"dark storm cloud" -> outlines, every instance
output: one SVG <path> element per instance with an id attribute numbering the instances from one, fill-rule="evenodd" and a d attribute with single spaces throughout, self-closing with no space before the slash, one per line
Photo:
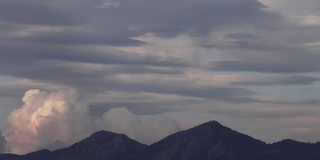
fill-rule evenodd
<path id="1" fill-rule="evenodd" d="M 277 76 L 265 78 L 261 78 L 253 80 L 249 80 L 242 82 L 236 82 L 232 84 L 237 85 L 245 85 L 261 86 L 280 85 L 307 85 L 312 84 L 315 82 L 316 82 L 320 81 L 320 78 L 310 77 L 306 76 L 294 75 L 285 75 L 281 76 Z"/>

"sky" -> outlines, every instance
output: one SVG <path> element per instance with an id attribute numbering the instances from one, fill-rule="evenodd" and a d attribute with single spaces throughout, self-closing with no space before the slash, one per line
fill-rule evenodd
<path id="1" fill-rule="evenodd" d="M 215 120 L 233 129 L 269 143 L 288 138 L 305 142 L 320 142 L 320 31 L 320 2 L 316 0 L 193 0 L 57 0 L 53 1 L 33 0 L 0 0 L 0 129 L 2 133 L 0 137 L 0 152 L 9 152 L 22 154 L 44 148 L 55 149 L 67 146 L 82 139 L 96 131 L 103 129 L 125 134 L 143 143 L 150 144 L 178 131 L 189 128 L 210 120 Z"/>

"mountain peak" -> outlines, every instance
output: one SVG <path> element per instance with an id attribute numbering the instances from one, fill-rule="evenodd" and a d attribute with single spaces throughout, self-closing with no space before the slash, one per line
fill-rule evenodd
<path id="1" fill-rule="evenodd" d="M 89 138 L 99 137 L 103 137 L 116 136 L 123 136 L 128 137 L 126 135 L 122 134 L 120 134 L 104 130 L 100 130 L 102 131 L 98 131 L 90 135 Z"/>
<path id="2" fill-rule="evenodd" d="M 211 120 L 213 121 L 209 121 L 204 123 L 198 126 L 204 125 L 208 125 L 217 126 L 221 126 L 223 125 L 218 122 L 219 121 Z"/>
<path id="3" fill-rule="evenodd" d="M 302 143 L 304 142 L 300 142 L 290 139 L 285 139 L 278 142 L 273 143 L 276 144 L 281 143 L 284 144 L 293 144 Z"/>
<path id="4" fill-rule="evenodd" d="M 200 130 L 204 130 L 216 132 L 220 131 L 224 129 L 229 129 L 229 128 L 224 126 L 218 122 L 216 121 L 208 121 L 210 122 L 206 122 L 195 127 L 191 128 L 191 130 L 193 129 Z"/>
<path id="5" fill-rule="evenodd" d="M 198 127 L 210 127 L 214 128 L 221 127 L 226 127 L 224 126 L 217 121 L 212 120 L 214 121 L 209 121 L 199 125 Z"/>

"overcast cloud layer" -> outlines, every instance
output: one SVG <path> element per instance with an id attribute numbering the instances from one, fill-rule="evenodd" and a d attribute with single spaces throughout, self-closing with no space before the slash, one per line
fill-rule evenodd
<path id="1" fill-rule="evenodd" d="M 215 119 L 250 135 L 271 142 L 285 138 L 291 138 L 303 141 L 320 141 L 319 97 L 320 45 L 320 21 L 319 2 L 315 0 L 300 1 L 296 0 L 199 0 L 195 1 L 181 0 L 62 0 L 51 1 L 28 0 L 0 0 L 0 113 L 0 118 L 3 122 L 0 127 L 5 134 L 9 145 L 21 146 L 28 143 L 31 148 L 20 148 L 15 150 L 10 146 L 8 150 L 21 153 L 55 145 L 61 145 L 77 141 L 69 138 L 75 135 L 88 135 L 81 130 L 93 131 L 102 128 L 88 129 L 91 125 L 85 124 L 76 130 L 72 128 L 74 120 L 90 121 L 96 118 L 107 119 L 104 129 L 111 129 L 118 132 L 124 132 L 141 141 L 149 143 L 180 129 L 178 123 L 186 128 L 207 120 Z M 62 112 L 45 115 L 56 127 L 63 127 L 64 122 L 56 121 L 61 116 L 71 123 L 66 123 L 65 130 L 75 132 L 59 137 L 53 141 L 47 139 L 46 127 L 41 126 L 38 135 L 30 134 L 20 135 L 11 134 L 15 129 L 26 131 L 31 128 L 23 128 L 34 123 L 26 121 L 22 127 L 14 122 L 19 119 L 16 114 L 35 114 L 48 109 L 44 102 L 57 103 L 53 95 L 60 95 L 68 99 L 71 93 L 75 103 L 79 101 L 85 105 L 78 118 L 70 115 L 69 110 L 75 111 L 78 105 L 62 105 Z M 24 112 L 23 107 L 28 108 L 28 97 L 31 93 L 52 97 Z M 153 129 L 153 123 L 168 132 L 158 134 L 148 133 L 148 129 Z M 37 144 L 14 140 L 22 139 L 27 135 L 31 135 Z M 159 115 L 163 115 L 144 123 L 142 119 L 146 115 Z M 124 115 L 123 120 L 108 120 L 118 114 Z M 138 128 L 129 128 L 128 121 L 134 121 Z M 259 132 L 260 126 L 269 130 L 268 134 Z M 177 115 L 186 112 L 195 113 L 182 117 Z M 143 139 L 144 134 L 150 135 L 150 139 Z M 162 116 L 169 114 L 172 119 Z M 56 110 L 54 105 L 48 110 Z M 24 96 L 23 102 L 19 101 Z"/>

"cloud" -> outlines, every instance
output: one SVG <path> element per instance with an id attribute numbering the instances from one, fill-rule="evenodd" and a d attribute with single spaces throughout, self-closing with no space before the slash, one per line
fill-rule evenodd
<path id="1" fill-rule="evenodd" d="M 0 83 L 0 97 L 8 99 L 21 99 L 26 91 L 30 90 L 30 88 L 37 88 L 41 90 L 50 91 L 57 91 L 64 88 L 65 89 L 69 87 L 43 82 L 38 82 L 26 79 L 20 79 L 10 82 L 6 82 Z"/>
<path id="2" fill-rule="evenodd" d="M 320 121 L 319 116 L 299 116 L 297 117 L 293 117 L 284 121 L 285 126 L 284 129 L 285 130 L 288 137 L 302 141 L 309 142 L 318 142 L 319 140 L 319 125 L 318 125 Z"/>
<path id="3" fill-rule="evenodd" d="M 277 21 L 279 17 L 277 15 L 263 11 L 264 5 L 254 0 L 245 0 L 240 3 L 229 0 L 214 0 L 216 1 L 203 0 L 195 2 L 191 1 L 184 1 L 182 6 L 180 1 L 172 1 L 166 0 L 161 3 L 154 1 L 135 0 L 131 1 L 117 1 L 122 5 L 112 8 L 107 8 L 99 13 L 120 19 L 114 24 L 120 26 L 127 26 L 136 30 L 142 33 L 145 32 L 154 33 L 159 36 L 164 37 L 174 37 L 180 34 L 188 34 L 194 36 L 205 36 L 212 30 L 218 30 L 227 26 L 251 24 L 261 27 L 271 23 L 275 20 Z M 268 23 L 267 23 L 258 18 L 269 19 Z"/>
<path id="4" fill-rule="evenodd" d="M 7 142 L 7 150 L 13 153 L 25 153 L 48 147 L 52 149 L 58 148 L 84 138 L 90 130 L 90 123 L 87 122 L 90 120 L 88 106 L 84 103 L 78 102 L 78 96 L 74 90 L 63 90 L 49 93 L 36 90 L 28 90 L 22 100 L 24 105 L 20 108 L 13 111 L 7 118 L 7 127 L 4 133 L 5 138 Z"/>
<path id="5" fill-rule="evenodd" d="M 109 90 L 123 92 L 148 92 L 162 94 L 174 94 L 180 96 L 221 100 L 225 101 L 242 102 L 255 101 L 250 97 L 253 93 L 245 89 L 227 86 L 211 86 L 216 83 L 214 78 L 210 84 L 209 79 L 190 77 L 185 77 L 192 70 L 197 70 L 192 73 L 201 72 L 200 77 L 209 77 L 215 74 L 210 71 L 247 71 L 275 73 L 300 73 L 320 70 L 317 60 L 319 58 L 318 54 L 312 54 L 305 56 L 297 53 L 291 57 L 291 48 L 281 46 L 283 42 L 276 45 L 265 42 L 270 38 L 279 39 L 275 34 L 267 34 L 272 30 L 279 32 L 284 28 L 281 16 L 273 12 L 265 11 L 266 6 L 254 0 L 245 0 L 240 3 L 229 0 L 218 0 L 185 1 L 182 6 L 180 1 L 174 0 L 162 2 L 138 0 L 128 1 L 76 1 L 72 0 L 52 2 L 42 2 L 35 0 L 22 3 L 16 3 L 9 1 L 4 1 L 5 5 L 13 6 L 11 11 L 2 11 L 10 13 L 25 7 L 26 12 L 32 9 L 38 15 L 50 18 L 50 16 L 41 12 L 49 12 L 53 15 L 65 14 L 72 18 L 77 19 L 85 13 L 90 20 L 82 23 L 65 27 L 62 22 L 52 22 L 58 25 L 42 24 L 46 22 L 38 19 L 33 21 L 26 19 L 31 26 L 20 24 L 19 19 L 12 17 L 7 17 L 16 23 L 6 23 L 9 21 L 2 20 L 9 30 L 0 42 L 0 73 L 7 75 L 72 87 L 84 92 L 96 92 L 103 93 Z M 209 52 L 204 56 L 196 57 L 199 50 L 192 50 L 192 56 L 186 55 L 188 50 L 201 46 L 202 42 L 207 42 L 211 45 L 215 44 L 220 57 L 211 56 L 212 50 L 206 50 L 202 48 L 201 52 Z M 153 34 L 154 39 L 170 43 L 178 43 L 184 39 L 188 40 L 188 49 L 182 50 L 186 46 L 164 45 L 158 45 L 159 41 L 144 42 L 143 35 Z M 152 49 L 140 53 L 138 49 L 131 51 L 129 47 L 134 48 L 161 47 L 155 51 L 159 52 L 165 48 L 171 48 L 165 55 L 151 53 Z M 147 77 L 154 76 L 155 78 L 135 86 L 132 80 L 141 81 L 138 77 Z M 94 8 L 103 4 L 108 4 L 116 5 L 116 7 Z M 216 39 L 222 40 L 229 43 L 215 43 Z M 175 77 L 187 78 L 176 82 Z M 231 57 L 232 61 L 224 60 L 224 57 Z M 272 56 L 266 51 L 275 50 Z M 209 84 L 201 87 L 200 83 L 207 83 Z M 279 49 L 284 54 L 276 54 Z M 74 4 L 72 8 L 65 4 Z M 161 83 L 162 77 L 167 78 Z M 295 30 L 289 33 L 299 33 Z M 275 57 L 270 60 L 265 57 Z M 296 63 L 299 58 L 302 63 Z M 124 74 L 128 80 L 124 80 Z M 179 39 L 175 40 L 176 35 Z"/>
<path id="6" fill-rule="evenodd" d="M 69 13 L 65 11 L 62 12 L 52 7 L 50 7 L 33 3 L 26 3 L 21 1 L 17 2 L 10 1 L 4 2 L 6 1 L 0 3 L 0 21 L 27 24 L 47 25 L 54 26 L 67 26 L 78 25 L 84 22 L 85 20 L 78 17 L 69 12 Z"/>
<path id="7" fill-rule="evenodd" d="M 277 76 L 262 78 L 248 79 L 244 81 L 240 81 L 232 83 L 235 85 L 240 85 L 247 86 L 245 85 L 261 86 L 280 85 L 307 85 L 315 83 L 313 82 L 318 82 L 320 79 L 318 78 L 306 76 L 296 75 L 284 75 L 280 76 Z"/>
<path id="8" fill-rule="evenodd" d="M 101 9 L 109 7 L 116 7 L 120 5 L 120 2 L 116 2 L 115 0 L 105 0 L 103 4 L 99 6 L 94 7 L 97 9 Z"/>
<path id="9" fill-rule="evenodd" d="M 286 15 L 287 16 L 298 16 L 307 15 L 311 13 L 318 13 L 319 10 L 317 8 L 320 6 L 317 0 L 308 0 L 308 3 L 304 3 L 298 0 L 258 0 L 261 2 L 266 5 L 267 5 L 273 9 L 274 10 Z"/>
<path id="10" fill-rule="evenodd" d="M 106 35 L 102 33 L 97 33 L 90 31 L 81 30 L 77 31 L 69 30 L 57 30 L 59 31 L 53 30 L 54 31 L 47 30 L 45 33 L 41 32 L 37 32 L 35 31 L 25 35 L 18 37 L 14 37 L 10 39 L 13 40 L 25 42 L 41 43 L 48 44 L 65 45 L 63 46 L 70 45 L 97 45 L 118 46 L 139 46 L 145 44 L 145 42 L 130 38 L 115 37 L 111 35 Z"/>
<path id="11" fill-rule="evenodd" d="M 179 124 L 173 120 L 168 118 L 164 116 L 160 116 L 149 118 L 144 120 L 139 116 L 133 113 L 126 108 L 113 108 L 106 112 L 103 116 L 103 128 L 112 131 L 125 134 L 131 138 L 135 139 L 146 144 L 150 144 L 162 139 L 167 136 L 180 130 Z"/>
<path id="12" fill-rule="evenodd" d="M 307 3 L 297 0 L 243 0 L 239 1 L 229 0 L 164 0 L 160 1 L 136 0 L 58 0 L 52 1 L 30 0 L 1 0 L 0 5 L 0 74 L 22 79 L 18 82 L 0 83 L 0 91 L 1 107 L 8 106 L 2 101 L 10 99 L 10 109 L 20 105 L 16 103 L 26 90 L 34 87 L 49 93 L 59 92 L 60 88 L 75 88 L 86 101 L 93 116 L 100 116 L 111 108 L 125 106 L 135 114 L 157 114 L 181 110 L 202 111 L 200 104 L 206 104 L 207 112 L 214 112 L 216 106 L 222 104 L 227 109 L 231 106 L 230 117 L 238 117 L 232 112 L 247 105 L 267 104 L 271 109 L 277 105 L 289 105 L 297 103 L 309 106 L 318 99 L 296 102 L 280 98 L 277 88 L 269 93 L 259 91 L 259 86 L 285 85 L 293 90 L 286 97 L 298 97 L 302 99 L 318 95 L 317 84 L 317 75 L 320 70 L 319 53 L 320 32 L 318 22 L 319 16 L 317 0 L 311 0 Z M 298 95 L 305 92 L 296 88 L 314 89 L 307 94 Z M 261 117 L 266 117 L 270 114 L 257 114 Z M 266 78 L 253 77 L 262 75 Z M 296 87 L 293 85 L 310 85 Z"/>
<path id="13" fill-rule="evenodd" d="M 237 72 L 241 71 L 267 73 L 276 73 L 283 74 L 298 73 L 315 72 L 319 70 L 320 69 L 320 65 L 315 62 L 315 59 L 313 60 L 309 60 L 305 58 L 303 61 L 308 61 L 311 63 L 305 63 L 297 64 L 298 59 L 296 59 L 296 61 L 291 60 L 281 61 L 266 60 L 268 59 L 262 60 L 262 59 L 258 61 L 246 60 L 229 60 L 221 61 L 217 62 L 213 65 L 212 70 L 219 71 L 232 71 Z M 316 58 L 316 59 L 320 58 L 319 56 L 310 56 L 309 58 Z"/>
<path id="14" fill-rule="evenodd" d="M 76 91 L 71 89 L 61 89 L 57 91 L 46 92 L 35 89 L 27 91 L 22 99 L 23 103 L 22 107 L 15 110 L 8 116 L 6 129 L 3 134 L 6 142 L 5 148 L 8 152 L 21 154 L 46 148 L 49 149 L 58 149 L 79 141 L 95 131 L 103 129 L 124 134 L 138 141 L 145 143 L 150 144 L 159 140 L 170 134 L 180 131 L 179 123 L 165 116 L 153 116 L 146 119 L 142 116 L 137 115 L 125 108 L 113 108 L 104 113 L 102 117 L 92 116 L 89 109 L 88 105 L 80 99 Z M 5 141 L 0 140 L 1 144 Z"/>

